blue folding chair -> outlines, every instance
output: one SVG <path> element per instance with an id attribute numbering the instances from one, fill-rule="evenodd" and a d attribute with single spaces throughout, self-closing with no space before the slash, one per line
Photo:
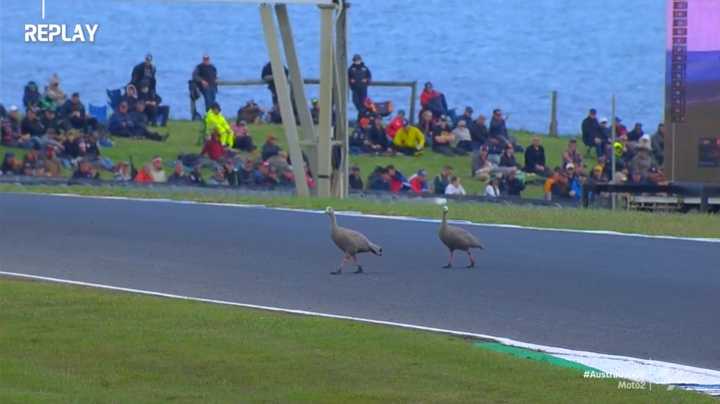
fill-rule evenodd
<path id="1" fill-rule="evenodd" d="M 106 92 L 108 96 L 108 104 L 114 112 L 116 110 L 122 99 L 122 90 L 120 89 L 115 89 L 113 90 L 106 90 Z"/>
<path id="2" fill-rule="evenodd" d="M 88 110 L 90 115 L 97 120 L 97 122 L 104 125 L 107 124 L 108 116 L 108 110 L 107 106 L 97 106 L 92 104 L 88 104 Z"/>

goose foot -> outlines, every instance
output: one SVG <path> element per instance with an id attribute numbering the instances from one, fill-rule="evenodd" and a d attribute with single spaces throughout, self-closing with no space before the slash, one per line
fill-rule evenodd
<path id="1" fill-rule="evenodd" d="M 358 269 L 353 273 L 357 274 L 361 274 L 364 273 L 362 266 L 358 266 Z"/>
<path id="2" fill-rule="evenodd" d="M 341 275 L 342 271 L 341 269 L 336 270 L 338 271 L 334 271 L 329 274 L 333 275 Z"/>
<path id="3" fill-rule="evenodd" d="M 452 267 L 452 265 L 450 264 L 448 264 L 442 267 L 444 269 L 451 269 Z"/>

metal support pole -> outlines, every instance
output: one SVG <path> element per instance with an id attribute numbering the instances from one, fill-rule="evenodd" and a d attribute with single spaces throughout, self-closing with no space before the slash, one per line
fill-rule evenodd
<path id="1" fill-rule="evenodd" d="M 336 136 L 336 140 L 341 141 L 341 163 L 339 171 L 338 192 L 337 196 L 341 198 L 346 198 L 349 193 L 349 186 L 348 182 L 349 174 L 349 132 L 347 111 L 348 105 L 348 78 L 347 73 L 348 67 L 347 36 L 347 17 L 350 4 L 346 2 L 341 10 L 336 21 L 336 35 L 335 46 L 337 87 L 336 112 L 336 120 L 335 124 Z"/>
<path id="2" fill-rule="evenodd" d="M 557 117 L 558 111 L 557 107 L 558 95 L 558 91 L 552 91 L 551 96 L 551 115 L 549 129 L 549 137 L 558 137 L 558 122 Z"/>
<path id="3" fill-rule="evenodd" d="M 414 81 L 414 82 L 411 89 L 410 104 L 409 114 L 410 116 L 405 118 L 408 118 L 411 124 L 415 124 L 416 115 L 417 93 L 417 85 L 418 85 L 417 81 Z"/>
<path id="4" fill-rule="evenodd" d="M 617 128 L 616 115 L 616 99 L 614 94 L 612 97 L 612 104 L 611 108 L 612 112 L 611 141 L 611 177 L 611 183 L 615 183 L 616 167 L 616 155 L 614 146 L 616 141 Z M 615 210 L 616 206 L 616 193 L 611 193 L 612 206 L 612 210 Z"/>
<path id="5" fill-rule="evenodd" d="M 334 7 L 326 6 L 320 6 L 321 14 L 321 27 L 320 84 L 319 115 L 318 132 L 319 136 L 318 143 L 318 171 L 317 175 L 318 195 L 322 197 L 331 197 L 331 175 L 332 171 L 331 160 L 332 118 L 332 114 L 334 71 L 334 64 L 332 48 L 333 44 L 333 27 Z"/>
<path id="6" fill-rule="evenodd" d="M 297 195 L 303 197 L 309 196 L 309 191 L 305 176 L 305 171 L 303 165 L 303 160 L 298 137 L 295 115 L 293 110 L 288 81 L 284 70 L 284 66 L 278 44 L 278 37 L 273 16 L 273 7 L 264 3 L 260 8 L 261 19 L 271 63 L 274 82 L 276 88 L 281 115 L 286 136 L 290 155 L 293 163 L 292 165 Z"/>
<path id="7" fill-rule="evenodd" d="M 290 77 L 290 82 L 292 89 L 291 99 L 295 102 L 295 111 L 297 112 L 301 127 L 301 138 L 304 144 L 308 144 L 306 154 L 308 158 L 310 168 L 314 175 L 317 173 L 317 154 L 316 149 L 313 145 L 317 140 L 317 136 L 310 111 L 304 86 L 304 82 L 297 55 L 293 33 L 286 4 L 279 4 L 275 6 L 275 10 L 282 39 L 284 44 L 285 56 Z"/>

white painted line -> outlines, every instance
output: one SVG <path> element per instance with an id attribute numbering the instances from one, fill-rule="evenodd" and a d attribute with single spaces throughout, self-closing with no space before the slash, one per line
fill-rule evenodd
<path id="1" fill-rule="evenodd" d="M 511 339 L 475 333 L 395 322 L 293 309 L 186 296 L 138 289 L 121 287 L 11 272 L 0 271 L 0 276 L 4 276 L 94 288 L 159 297 L 223 305 L 291 314 L 351 321 L 377 325 L 381 325 L 494 341 L 507 345 L 543 352 L 576 362 L 628 380 L 643 381 L 656 384 L 679 384 L 712 385 L 720 384 L 720 371 L 712 370 L 658 361 L 572 350 L 545 346 L 516 341 Z"/>
<path id="2" fill-rule="evenodd" d="M 264 205 L 252 204 L 219 203 L 169 199 L 163 198 L 143 198 L 108 196 L 93 196 L 64 193 L 39 193 L 29 192 L 27 193 L 16 193 L 20 195 L 32 195 L 87 199 L 102 199 L 157 203 L 165 203 L 187 205 L 213 206 L 233 208 L 248 208 L 273 210 L 300 213 L 324 214 L 322 210 L 301 209 L 277 207 L 269 207 Z M 720 244 L 720 238 L 700 238 L 630 233 L 602 230 L 588 230 L 549 228 L 503 224 L 495 224 L 477 223 L 469 221 L 450 221 L 452 222 L 469 226 L 548 232 L 573 233 L 595 235 L 625 237 L 697 242 Z M 439 219 L 381 215 L 377 214 L 366 214 L 358 212 L 345 212 L 339 211 L 335 213 L 340 216 L 351 216 L 375 219 L 419 222 L 430 223 L 440 223 Z"/>

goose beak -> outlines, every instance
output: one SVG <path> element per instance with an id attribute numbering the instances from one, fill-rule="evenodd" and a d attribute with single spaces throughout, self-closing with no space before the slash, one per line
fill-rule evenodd
<path id="1" fill-rule="evenodd" d="M 330 214 L 333 213 L 333 208 L 331 207 L 327 207 L 325 211 L 326 214 Z"/>

